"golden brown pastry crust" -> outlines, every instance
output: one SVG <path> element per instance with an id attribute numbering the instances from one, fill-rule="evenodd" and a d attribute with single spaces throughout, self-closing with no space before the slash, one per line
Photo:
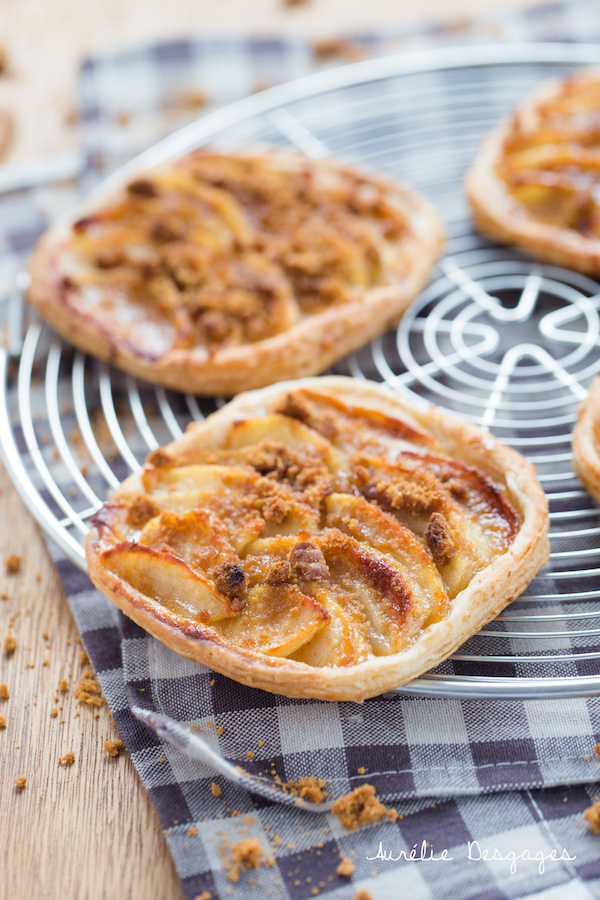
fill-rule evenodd
<path id="1" fill-rule="evenodd" d="M 598 123 L 600 112 L 600 71 L 582 71 L 564 79 L 545 82 L 487 136 L 466 177 L 465 188 L 477 227 L 486 235 L 503 243 L 514 245 L 545 261 L 596 276 L 600 273 L 600 238 L 598 209 L 589 181 L 598 183 L 600 134 Z M 537 198 L 538 207 L 520 202 L 518 192 L 539 187 L 556 192 L 555 201 L 546 206 Z M 588 107 L 583 115 L 571 114 L 570 105 L 582 94 Z M 517 160 L 520 149 L 534 151 Z M 578 180 L 576 170 L 585 176 Z M 597 100 L 595 109 L 588 106 Z"/>
<path id="2" fill-rule="evenodd" d="M 288 696 L 359 701 L 406 683 L 439 663 L 520 594 L 549 557 L 547 503 L 533 466 L 515 451 L 499 443 L 494 437 L 434 407 L 418 410 L 396 393 L 371 382 L 335 377 L 304 379 L 243 394 L 166 448 L 166 452 L 182 465 L 196 454 L 224 446 L 234 424 L 264 414 L 292 391 L 303 389 L 325 392 L 350 404 L 354 403 L 386 413 L 430 434 L 447 455 L 478 469 L 499 486 L 518 515 L 519 525 L 511 544 L 485 568 L 452 600 L 448 616 L 426 627 L 407 648 L 387 656 L 372 656 L 354 665 L 317 667 L 292 660 L 237 649 L 200 623 L 162 611 L 107 567 L 104 555 L 119 541 L 115 505 L 127 503 L 144 491 L 140 473 L 130 476 L 99 514 L 86 542 L 90 577 L 96 586 L 131 618 L 175 651 L 245 684 Z M 161 455 L 153 461 L 159 465 L 163 460 Z"/>
<path id="3" fill-rule="evenodd" d="M 72 221 L 60 222 L 40 240 L 30 264 L 31 284 L 28 297 L 52 326 L 76 346 L 139 377 L 177 389 L 207 395 L 232 394 L 285 379 L 315 374 L 395 324 L 426 284 L 444 242 L 440 222 L 431 205 L 419 193 L 376 176 L 358 174 L 350 168 L 323 161 L 312 161 L 298 154 L 271 151 L 258 156 L 239 154 L 235 159 L 267 161 L 274 171 L 307 172 L 321 179 L 357 179 L 366 188 L 379 192 L 404 216 L 408 231 L 388 242 L 386 253 L 395 248 L 376 283 L 356 290 L 353 297 L 313 311 L 302 310 L 279 332 L 253 342 L 194 344 L 195 337 L 171 341 L 164 338 L 170 323 L 166 314 L 156 328 L 156 338 L 147 341 L 147 345 L 163 343 L 163 348 L 141 347 L 122 330 L 120 335 L 107 315 L 99 315 L 93 304 L 83 299 L 64 262 L 73 238 Z M 91 216 L 124 198 L 122 192 L 84 209 L 84 216 Z M 164 166 L 147 174 L 149 178 L 166 171 Z M 178 163 L 189 167 L 193 154 Z"/>
<path id="4" fill-rule="evenodd" d="M 576 473 L 588 491 L 596 500 L 600 501 L 600 375 L 596 377 L 591 386 L 588 396 L 579 406 L 577 420 L 572 439 L 573 459 L 573 466 Z"/>

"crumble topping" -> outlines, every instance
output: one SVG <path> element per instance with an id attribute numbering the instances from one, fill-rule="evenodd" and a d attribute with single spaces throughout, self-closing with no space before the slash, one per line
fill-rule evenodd
<path id="1" fill-rule="evenodd" d="M 447 521 L 441 513 L 433 513 L 430 518 L 425 534 L 425 538 L 436 565 L 441 566 L 447 565 L 453 558 L 455 554 L 456 547 L 453 535 L 449 525 Z"/>
<path id="2" fill-rule="evenodd" d="M 141 528 L 152 518 L 159 514 L 159 509 L 148 495 L 138 495 L 132 499 L 128 509 L 128 523 L 137 528 Z"/>
<path id="3" fill-rule="evenodd" d="M 336 800 L 332 807 L 332 813 L 338 817 L 342 825 L 349 831 L 353 831 L 360 827 L 377 822 L 386 815 L 386 807 L 375 797 L 375 788 L 371 785 L 366 784 L 357 788 L 349 794 Z"/>
<path id="4" fill-rule="evenodd" d="M 216 588 L 232 601 L 232 608 L 236 611 L 240 611 L 243 607 L 246 588 L 246 578 L 244 570 L 239 564 L 232 562 L 226 562 L 216 567 L 213 571 L 213 576 Z"/>

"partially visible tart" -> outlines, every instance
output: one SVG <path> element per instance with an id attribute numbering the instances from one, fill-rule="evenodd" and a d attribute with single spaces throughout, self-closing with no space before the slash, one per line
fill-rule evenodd
<path id="1" fill-rule="evenodd" d="M 590 388 L 588 396 L 580 405 L 572 442 L 574 470 L 588 491 L 596 500 L 600 501 L 600 376 L 596 376 Z"/>
<path id="2" fill-rule="evenodd" d="M 487 137 L 467 176 L 465 186 L 476 223 L 483 233 L 502 242 L 512 244 L 544 260 L 597 276 L 600 272 L 600 71 L 584 70 L 565 79 L 546 82 Z"/>
<path id="3" fill-rule="evenodd" d="M 547 503 L 532 465 L 488 434 L 432 407 L 421 411 L 380 385 L 335 377 L 290 382 L 242 395 L 164 449 L 153 451 L 141 471 L 129 477 L 95 516 L 86 546 L 91 580 L 132 619 L 176 651 L 245 684 L 288 696 L 357 701 L 403 684 L 442 661 L 521 592 L 548 558 Z"/>
<path id="4" fill-rule="evenodd" d="M 77 346 L 140 377 L 177 389 L 204 394 L 231 394 L 286 378 L 315 374 L 397 322 L 428 280 L 443 243 L 441 225 L 431 205 L 418 193 L 388 180 L 327 161 L 313 161 L 299 154 L 274 151 L 260 153 L 220 154 L 200 151 L 132 178 L 121 190 L 85 208 L 85 215 L 58 224 L 41 239 L 32 258 L 29 298 L 51 325 Z"/>

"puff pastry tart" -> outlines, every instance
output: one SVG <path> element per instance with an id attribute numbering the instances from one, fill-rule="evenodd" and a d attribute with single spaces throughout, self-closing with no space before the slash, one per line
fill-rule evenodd
<path id="1" fill-rule="evenodd" d="M 53 326 L 75 345 L 140 377 L 178 389 L 202 394 L 233 393 L 292 377 L 315 374 L 394 324 L 426 283 L 442 246 L 442 227 L 430 204 L 419 194 L 382 178 L 361 174 L 348 167 L 278 150 L 259 154 L 219 155 L 201 151 L 136 177 L 103 204 L 90 207 L 78 221 L 58 223 L 40 242 L 31 261 L 30 299 Z"/>
<path id="2" fill-rule="evenodd" d="M 130 476 L 95 517 L 86 547 L 91 580 L 131 618 L 174 650 L 247 685 L 290 696 L 359 701 L 409 681 L 446 658 L 523 590 L 548 557 L 547 502 L 530 463 L 491 436 L 433 407 L 421 412 L 378 384 L 332 377 L 294 381 L 244 394 L 164 449 L 153 451 L 141 472 Z"/>
<path id="3" fill-rule="evenodd" d="M 592 384 L 587 398 L 580 404 L 577 421 L 573 434 L 572 446 L 573 450 L 573 466 L 577 474 L 588 491 L 596 500 L 600 501 L 600 376 L 596 376 Z"/>
<path id="4" fill-rule="evenodd" d="M 484 233 L 503 242 L 513 244 L 547 261 L 595 275 L 600 273 L 600 71 L 582 71 L 565 79 L 546 82 L 487 138 L 466 179 L 466 189 L 477 225 Z"/>

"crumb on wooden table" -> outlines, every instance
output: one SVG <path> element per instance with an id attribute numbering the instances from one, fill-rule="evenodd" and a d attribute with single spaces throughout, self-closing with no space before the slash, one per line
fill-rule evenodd
<path id="1" fill-rule="evenodd" d="M 49 715 L 51 716 L 49 717 L 55 718 L 58 716 L 58 712 L 57 708 L 52 708 Z"/>
<path id="2" fill-rule="evenodd" d="M 386 807 L 375 797 L 375 788 L 371 785 L 366 784 L 357 788 L 349 794 L 339 798 L 333 805 L 331 810 L 339 819 L 342 825 L 349 831 L 353 831 L 360 827 L 379 821 L 386 813 Z"/>
<path id="3" fill-rule="evenodd" d="M 15 778 L 15 782 L 17 790 L 21 790 L 24 789 L 27 781 L 27 777 L 23 775 L 20 775 Z"/>
<path id="4" fill-rule="evenodd" d="M 221 796 L 222 792 L 221 789 L 217 783 L 213 782 L 211 784 L 211 792 L 213 796 L 217 798 Z"/>
<path id="5" fill-rule="evenodd" d="M 77 686 L 74 691 L 74 696 L 80 703 L 93 707 L 101 708 L 104 704 L 101 688 L 92 670 L 87 670 L 81 678 Z"/>
<path id="6" fill-rule="evenodd" d="M 17 645 L 16 639 L 13 635 L 9 633 L 6 637 L 5 642 L 5 651 L 6 655 L 10 655 L 15 652 Z"/>
<path id="7" fill-rule="evenodd" d="M 22 560 L 22 556 L 12 553 L 6 558 L 5 565 L 7 574 L 15 574 L 19 572 L 21 568 Z"/>
<path id="8" fill-rule="evenodd" d="M 59 680 L 59 687 L 60 691 L 64 693 L 68 691 L 68 684 L 67 679 L 64 678 Z"/>
<path id="9" fill-rule="evenodd" d="M 600 802 L 596 802 L 584 811 L 584 817 L 588 824 L 590 830 L 596 834 L 600 834 Z"/>
<path id="10" fill-rule="evenodd" d="M 337 867 L 336 871 L 338 875 L 345 877 L 349 877 L 353 874 L 354 870 L 354 865 L 352 861 L 348 858 L 343 858 Z"/>
<path id="11" fill-rule="evenodd" d="M 59 758 L 59 765 L 64 768 L 69 767 L 73 765 L 75 761 L 75 755 L 73 751 L 68 751 L 65 755 Z"/>
<path id="12" fill-rule="evenodd" d="M 89 663 L 89 658 L 86 652 L 84 651 L 80 651 L 78 655 L 79 656 L 79 660 L 82 665 L 88 665 Z"/>
<path id="13" fill-rule="evenodd" d="M 105 740 L 103 744 L 104 748 L 111 757 L 117 757 L 124 748 L 124 743 L 121 739 L 113 740 Z"/>
<path id="14" fill-rule="evenodd" d="M 10 695 L 9 693 L 8 686 L 4 683 L 0 683 L 0 700 L 6 700 L 10 699 Z"/>
<path id="15" fill-rule="evenodd" d="M 0 715 L 0 731 L 7 728 L 7 721 L 5 717 L 2 715 Z"/>
<path id="16" fill-rule="evenodd" d="M 300 6 L 305 4 L 309 1 L 307 0 L 283 0 L 283 5 L 287 7 L 291 7 Z"/>

